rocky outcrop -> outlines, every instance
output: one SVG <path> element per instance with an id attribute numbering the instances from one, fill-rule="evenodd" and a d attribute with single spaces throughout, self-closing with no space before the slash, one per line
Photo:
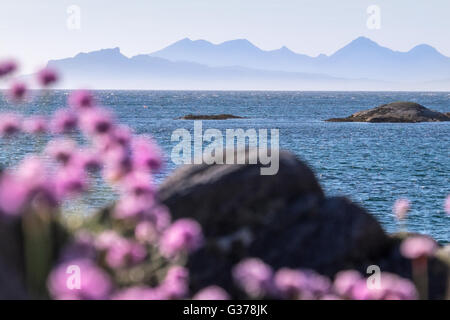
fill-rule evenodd
<path id="1" fill-rule="evenodd" d="M 428 122 L 450 121 L 450 117 L 449 113 L 442 113 L 431 110 L 419 104 L 411 102 L 392 102 L 394 103 L 385 104 L 372 109 L 358 112 L 346 118 L 334 118 L 325 120 L 331 122 L 366 122 L 379 123 L 383 122 L 392 123 L 405 123 Z"/>
<path id="2" fill-rule="evenodd" d="M 237 297 L 239 293 L 235 290 L 230 272 L 232 266 L 245 257 L 258 257 L 275 267 L 308 268 L 332 277 L 340 270 L 355 269 L 365 273 L 368 266 L 374 264 L 379 265 L 382 271 L 390 271 L 411 279 L 411 262 L 400 255 L 398 247 L 401 241 L 386 234 L 378 222 L 367 211 L 343 197 L 326 198 L 312 171 L 292 154 L 283 151 L 280 155 L 279 174 L 272 176 L 260 176 L 260 165 L 190 165 L 179 169 L 163 183 L 160 189 L 160 200 L 170 208 L 174 218 L 189 217 L 197 219 L 203 227 L 207 242 L 206 246 L 191 256 L 188 263 L 191 274 L 192 289 L 197 290 L 208 285 L 215 284 L 222 286 Z M 430 298 L 443 298 L 450 267 L 440 259 L 434 258 L 430 260 Z"/>
<path id="3" fill-rule="evenodd" d="M 233 115 L 229 114 L 208 115 L 196 115 L 191 114 L 187 115 L 176 119 L 187 120 L 217 120 L 236 119 L 243 119 L 243 117 Z"/>

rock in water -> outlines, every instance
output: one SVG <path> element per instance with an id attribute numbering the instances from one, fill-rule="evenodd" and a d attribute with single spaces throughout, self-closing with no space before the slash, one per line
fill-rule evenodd
<path id="1" fill-rule="evenodd" d="M 236 119 L 243 119 L 243 117 L 233 115 L 229 114 L 208 115 L 196 115 L 191 114 L 187 115 L 176 119 L 187 120 L 217 120 Z"/>
<path id="2" fill-rule="evenodd" d="M 394 103 L 385 104 L 372 109 L 358 112 L 346 118 L 334 118 L 325 120 L 331 122 L 365 122 L 380 123 L 384 122 L 391 123 L 405 123 L 428 122 L 450 121 L 450 115 L 431 110 L 419 104 L 411 102 L 392 102 Z"/>

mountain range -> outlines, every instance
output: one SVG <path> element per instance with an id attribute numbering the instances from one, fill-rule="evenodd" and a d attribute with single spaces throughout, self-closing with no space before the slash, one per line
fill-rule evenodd
<path id="1" fill-rule="evenodd" d="M 264 51 L 245 39 L 233 40 L 218 44 L 202 40 L 183 39 L 161 50 L 148 54 L 143 54 L 128 58 L 122 54 L 119 48 L 107 49 L 86 53 L 81 53 L 71 58 L 49 61 L 48 66 L 57 69 L 68 78 L 62 82 L 61 87 L 69 88 L 89 85 L 94 88 L 103 89 L 140 89 L 237 90 L 435 90 L 448 91 L 450 82 L 450 58 L 443 55 L 433 47 L 425 44 L 419 45 L 406 52 L 398 52 L 382 46 L 367 38 L 359 37 L 330 56 L 322 54 L 316 57 L 296 53 L 285 47 L 276 50 Z"/>

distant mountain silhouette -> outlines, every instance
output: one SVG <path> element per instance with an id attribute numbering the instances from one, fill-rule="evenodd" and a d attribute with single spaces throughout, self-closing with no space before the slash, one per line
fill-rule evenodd
<path id="1" fill-rule="evenodd" d="M 333 76 L 349 78 L 367 78 L 375 80 L 396 81 L 426 81 L 444 79 L 450 74 L 450 58 L 441 54 L 435 49 L 427 45 L 419 45 L 407 52 L 398 52 L 381 46 L 366 37 L 359 37 L 330 56 L 320 55 L 314 58 L 303 54 L 297 54 L 285 47 L 271 51 L 263 51 L 246 40 L 235 40 L 216 45 L 203 40 L 192 41 L 188 39 L 184 39 L 149 55 L 175 61 L 187 61 L 214 66 L 240 66 L 260 69 L 293 72 L 302 72 L 326 74 Z"/>
<path id="2" fill-rule="evenodd" d="M 349 90 L 359 83 L 364 83 L 371 87 L 370 81 L 360 82 L 322 75 L 295 72 L 273 71 L 259 70 L 237 66 L 229 67 L 211 67 L 191 62 L 175 62 L 146 55 L 140 55 L 130 58 L 123 55 L 118 48 L 101 50 L 88 53 L 81 53 L 72 58 L 49 61 L 48 66 L 55 69 L 59 70 L 64 77 L 60 87 L 65 88 L 83 87 L 87 86 L 96 89 L 147 89 L 232 90 L 236 89 L 263 90 L 315 90 L 320 87 L 329 88 L 333 90 Z"/>
<path id="3" fill-rule="evenodd" d="M 426 90 L 448 90 L 450 66 L 450 59 L 442 55 L 435 49 L 426 45 L 420 45 L 407 52 L 396 52 L 380 46 L 369 39 L 360 37 L 330 56 L 321 55 L 314 57 L 295 53 L 285 47 L 271 51 L 261 50 L 246 40 L 235 40 L 216 45 L 204 40 L 193 41 L 188 39 L 181 40 L 164 49 L 149 55 L 145 54 L 128 58 L 121 53 L 119 48 L 107 49 L 86 53 L 81 53 L 71 58 L 49 61 L 48 66 L 58 69 L 64 77 L 60 87 L 67 88 L 91 86 L 100 89 L 132 89 L 249 90 Z"/>

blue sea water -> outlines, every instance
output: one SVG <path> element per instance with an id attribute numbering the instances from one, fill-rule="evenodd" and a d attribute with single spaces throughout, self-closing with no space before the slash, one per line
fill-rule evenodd
<path id="1" fill-rule="evenodd" d="M 414 101 L 437 111 L 450 112 L 450 92 L 253 92 L 137 91 L 97 91 L 99 101 L 115 110 L 121 122 L 128 124 L 139 134 L 151 134 L 169 155 L 176 142 L 171 142 L 172 131 L 181 127 L 193 131 L 193 121 L 179 120 L 174 119 L 187 114 L 211 114 L 228 113 L 246 117 L 242 119 L 219 121 L 203 121 L 203 128 L 217 128 L 224 133 L 227 128 L 279 129 L 281 147 L 293 152 L 310 165 L 328 195 L 344 195 L 368 209 L 390 233 L 399 229 L 392 213 L 392 203 L 399 197 L 409 198 L 413 206 L 406 224 L 408 230 L 428 234 L 443 242 L 450 242 L 450 217 L 445 215 L 443 208 L 444 199 L 450 192 L 450 122 L 405 124 L 335 123 L 323 122 L 327 118 L 347 116 L 355 112 L 394 101 Z M 34 98 L 32 102 L 19 106 L 8 105 L 4 98 L 0 99 L 0 112 L 16 110 L 30 114 L 49 115 L 54 109 L 64 107 L 68 92 L 55 91 Z M 0 160 L 2 164 L 9 165 L 45 144 L 46 138 L 41 141 L 27 137 L 0 140 Z M 114 200 L 110 189 L 103 187 L 102 191 L 89 197 L 88 207 L 100 207 Z M 176 167 L 169 159 L 164 172 L 157 177 L 160 181 Z"/>

